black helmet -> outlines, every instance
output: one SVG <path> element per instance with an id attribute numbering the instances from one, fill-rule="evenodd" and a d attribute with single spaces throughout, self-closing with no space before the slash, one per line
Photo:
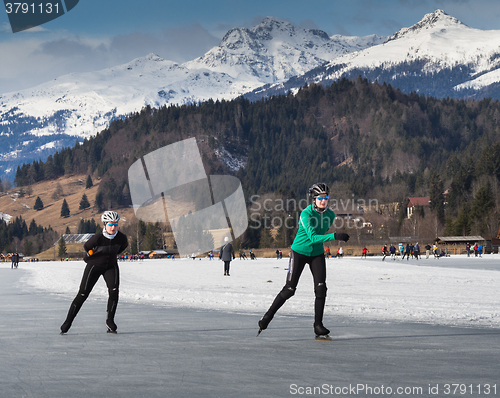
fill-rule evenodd
<path id="1" fill-rule="evenodd" d="M 324 194 L 329 195 L 329 188 L 327 184 L 323 183 L 319 182 L 321 183 L 316 183 L 312 186 L 309 189 L 309 194 L 312 199 L 314 199 L 324 193 Z"/>
<path id="2" fill-rule="evenodd" d="M 325 212 L 328 207 L 322 208 L 318 208 L 316 205 L 315 198 L 323 194 L 329 195 L 329 188 L 327 184 L 323 183 L 315 183 L 314 185 L 309 188 L 309 195 L 311 198 L 313 202 L 313 206 L 316 211 L 320 213 L 321 213 Z"/>

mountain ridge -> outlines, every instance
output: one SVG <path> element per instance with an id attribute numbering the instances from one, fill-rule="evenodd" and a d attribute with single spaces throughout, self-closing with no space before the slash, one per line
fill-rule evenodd
<path id="1" fill-rule="evenodd" d="M 500 99 L 500 91 L 497 86 L 500 81 L 500 74 L 497 70 L 500 66 L 500 30 L 487 31 L 471 28 L 441 10 L 437 10 L 432 13 L 426 14 L 420 22 L 408 28 L 402 28 L 382 44 L 373 46 L 360 51 L 341 56 L 300 76 L 292 77 L 289 81 L 263 87 L 246 95 L 250 99 L 285 93 L 289 91 L 296 92 L 303 84 L 314 83 L 327 85 L 341 78 L 354 79 L 359 75 L 372 81 L 386 82 L 406 93 L 415 92 L 440 98 L 472 98 L 481 99 L 489 96 L 495 99 Z"/>
<path id="2" fill-rule="evenodd" d="M 389 38 L 387 41 L 396 40 L 405 36 L 409 34 L 419 33 L 426 29 L 430 29 L 435 27 L 439 24 L 444 26 L 453 27 L 460 26 L 469 28 L 468 26 L 457 19 L 451 16 L 442 10 L 438 9 L 432 13 L 427 14 L 423 17 L 421 21 L 407 28 L 403 28 L 391 36 Z"/>
<path id="3" fill-rule="evenodd" d="M 122 118 L 147 106 L 155 108 L 172 104 L 191 104 L 210 99 L 230 100 L 242 95 L 252 99 L 296 91 L 305 84 L 312 83 L 327 85 L 342 78 L 354 79 L 359 75 L 371 81 L 387 82 L 403 91 L 441 97 L 465 98 L 500 97 L 500 47 L 500 31 L 483 31 L 471 28 L 441 10 L 436 10 L 411 27 L 401 29 L 389 38 L 373 35 L 362 37 L 329 36 L 319 29 L 302 29 L 287 21 L 274 17 L 268 17 L 252 28 L 234 28 L 228 31 L 219 44 L 200 57 L 182 64 L 166 60 L 155 54 L 149 54 L 121 65 L 95 72 L 65 75 L 30 89 L 0 95 L 0 136 L 4 145 L 0 150 L 0 176 L 10 178 L 19 164 L 45 158 L 59 149 L 70 146 L 103 130 L 111 121 Z"/>

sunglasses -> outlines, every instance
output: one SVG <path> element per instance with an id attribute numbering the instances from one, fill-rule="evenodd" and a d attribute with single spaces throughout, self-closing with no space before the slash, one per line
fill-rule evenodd
<path id="1" fill-rule="evenodd" d="M 321 201 L 324 200 L 328 200 L 329 198 L 329 196 L 318 196 L 315 198 Z"/>
<path id="2" fill-rule="evenodd" d="M 112 226 L 117 226 L 120 224 L 117 222 L 115 223 L 109 222 L 106 224 L 111 227 Z"/>

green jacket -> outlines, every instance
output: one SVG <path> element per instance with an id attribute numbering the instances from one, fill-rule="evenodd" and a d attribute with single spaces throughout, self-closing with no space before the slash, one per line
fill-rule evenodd
<path id="1" fill-rule="evenodd" d="M 300 254 L 308 256 L 316 256 L 324 253 L 323 243 L 328 241 L 335 240 L 335 233 L 327 234 L 326 233 L 333 223 L 335 218 L 334 210 L 328 209 L 323 213 L 319 213 L 314 209 L 312 205 L 310 205 L 303 210 L 300 216 L 298 232 L 291 247 L 292 250 Z"/>

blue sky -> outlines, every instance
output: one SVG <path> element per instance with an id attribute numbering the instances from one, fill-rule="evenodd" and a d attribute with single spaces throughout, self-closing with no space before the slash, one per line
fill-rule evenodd
<path id="1" fill-rule="evenodd" d="M 304 28 L 322 29 L 330 35 L 339 34 L 354 36 L 362 36 L 373 34 L 388 36 L 403 27 L 408 27 L 420 21 L 425 14 L 441 9 L 471 27 L 486 30 L 500 30 L 500 0 L 250 0 L 212 0 L 208 1 L 190 0 L 177 1 L 157 0 L 80 0 L 78 5 L 65 15 L 43 25 L 24 32 L 12 33 L 6 13 L 0 8 L 0 94 L 31 87 L 64 74 L 97 70 L 128 62 L 133 59 L 153 52 L 166 59 L 182 62 L 196 58 L 217 44 L 226 32 L 233 27 L 253 27 L 268 15 L 288 20 Z"/>

